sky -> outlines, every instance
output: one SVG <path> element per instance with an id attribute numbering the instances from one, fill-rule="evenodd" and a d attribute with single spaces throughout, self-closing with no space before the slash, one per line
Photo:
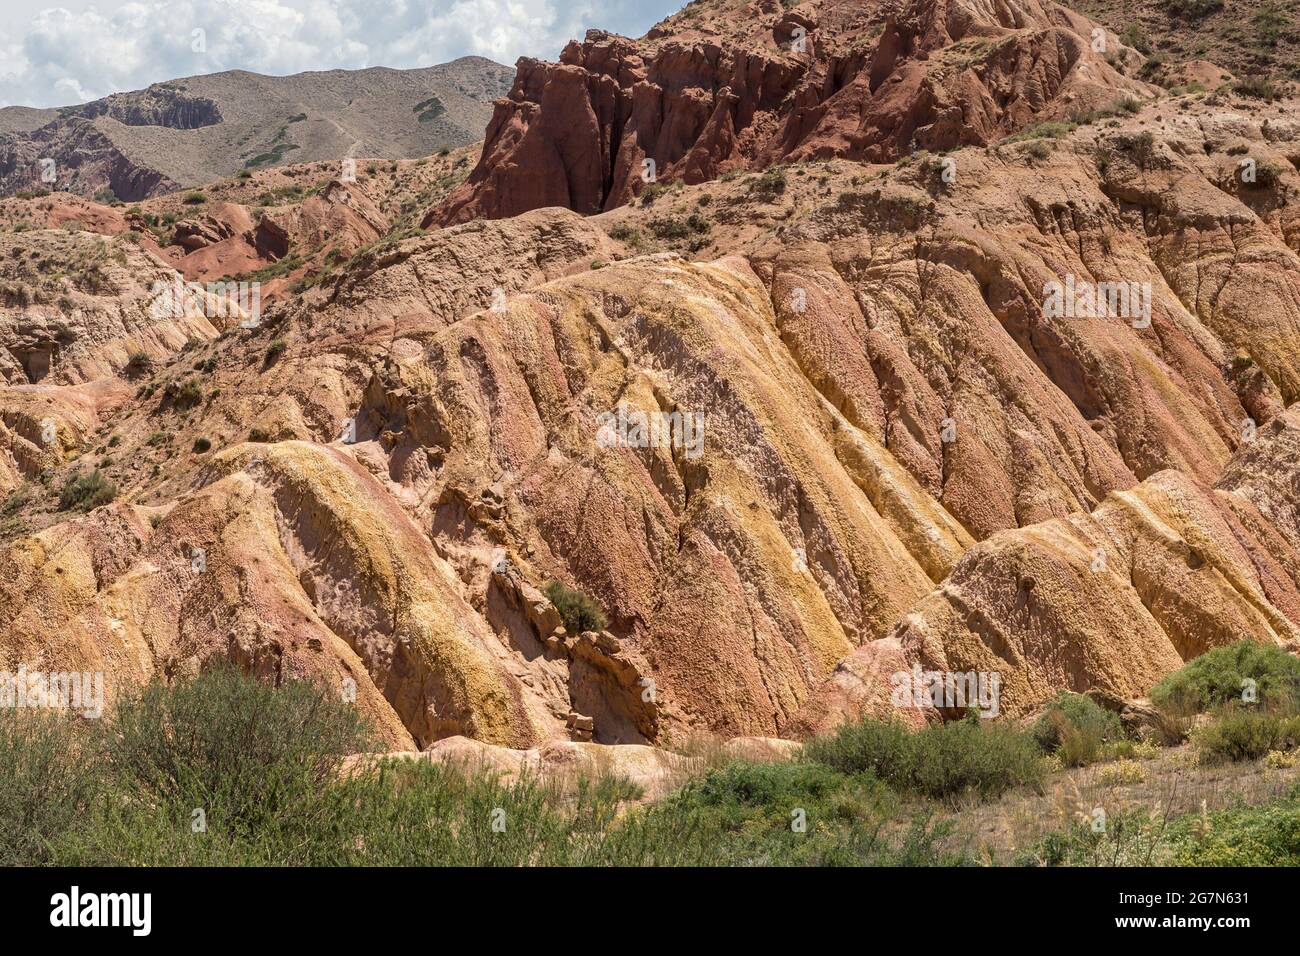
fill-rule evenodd
<path id="1" fill-rule="evenodd" d="M 150 0 L 146 2 L 66 0 L 56 8 L 47 0 L 0 0 L 0 107 L 15 105 L 47 107 L 80 103 L 165 80 L 232 69 L 279 75 L 309 70 L 424 67 L 466 55 L 481 55 L 511 66 L 520 55 L 555 60 L 564 44 L 592 27 L 637 37 L 686 0 Z"/>

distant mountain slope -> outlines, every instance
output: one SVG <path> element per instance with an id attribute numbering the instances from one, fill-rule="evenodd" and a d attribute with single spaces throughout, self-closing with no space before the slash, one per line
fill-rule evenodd
<path id="1" fill-rule="evenodd" d="M 0 133 L 28 132 L 46 124 L 58 116 L 58 111 L 54 109 L 41 109 L 17 106 L 0 109 Z"/>
<path id="2" fill-rule="evenodd" d="M 1174 64 L 1198 59 L 1210 61 L 1240 77 L 1267 74 L 1276 81 L 1300 78 L 1300 16 L 1291 0 L 1069 0 L 1067 5 L 1081 13 L 1120 32 L 1123 39 L 1148 57 L 1144 78 L 1160 80 L 1165 69 Z"/>
<path id="3" fill-rule="evenodd" d="M 181 79 L 55 111 L 11 107 L 0 111 L 0 196 L 42 187 L 40 159 L 54 158 L 58 177 L 55 188 L 87 196 L 109 189 L 126 202 L 232 175 L 240 169 L 357 156 L 403 159 L 478 140 L 492 112 L 491 102 L 509 89 L 513 71 L 484 58 L 466 57 L 442 65 L 412 70 L 377 68 L 358 71 L 339 70 L 274 77 L 236 71 Z"/>

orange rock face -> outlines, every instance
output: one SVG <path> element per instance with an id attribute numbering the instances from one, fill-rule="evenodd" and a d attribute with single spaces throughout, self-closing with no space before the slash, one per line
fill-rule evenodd
<path id="1" fill-rule="evenodd" d="M 201 297 L 164 322 L 150 312 L 153 282 L 170 274 L 139 231 L 68 232 L 45 220 L 0 232 L 0 493 L 13 496 L 0 525 L 0 667 L 33 662 L 106 672 L 109 686 L 232 660 L 272 681 L 305 676 L 349 691 L 392 749 L 477 756 L 512 768 L 583 765 L 602 743 L 649 780 L 669 779 L 680 762 L 642 748 L 693 738 L 802 738 L 866 713 L 918 722 L 957 715 L 964 704 L 920 701 L 925 675 L 969 678 L 976 705 L 1008 718 L 1030 714 L 1062 689 L 1136 698 L 1187 659 L 1240 638 L 1300 647 L 1300 303 L 1296 100 L 1251 100 L 1227 90 L 1155 95 L 1113 34 L 1037 0 L 913 2 L 888 15 L 870 3 L 716 3 L 674 16 L 639 41 L 593 34 L 552 65 L 528 60 L 497 110 L 477 167 L 446 156 L 404 194 L 393 184 L 425 167 L 377 170 L 359 184 L 326 175 L 308 191 L 287 178 L 266 191 L 298 198 L 250 216 L 252 196 L 173 214 L 175 266 L 199 278 L 278 266 L 260 324 L 210 318 Z M 83 515 L 60 507 L 60 488 L 90 466 L 115 484 L 116 499 Z M 660 188 L 647 193 L 643 161 L 653 159 Z"/>

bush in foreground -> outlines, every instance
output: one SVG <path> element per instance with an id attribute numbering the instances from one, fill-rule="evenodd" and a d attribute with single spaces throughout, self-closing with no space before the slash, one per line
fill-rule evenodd
<path id="1" fill-rule="evenodd" d="M 5 707 L 0 709 L 0 865 L 40 865 L 58 862 L 57 844 L 85 818 L 99 789 L 92 742 L 87 733 L 62 712 Z"/>
<path id="2" fill-rule="evenodd" d="M 1043 751 L 1057 754 L 1065 766 L 1082 766 L 1098 761 L 1106 744 L 1120 740 L 1123 735 L 1123 727 L 1117 715 L 1105 709 L 1085 695 L 1064 691 L 1049 703 L 1044 712 L 1034 724 L 1031 732 Z"/>
<path id="3" fill-rule="evenodd" d="M 0 860 L 9 864 L 108 865 L 795 865 L 930 864 L 965 861 L 963 855 L 936 849 L 948 830 L 923 803 L 909 803 L 871 774 L 849 774 L 808 761 L 779 764 L 730 763 L 695 779 L 656 805 L 629 806 L 639 791 L 618 776 L 576 781 L 572 787 L 450 765 L 382 758 L 345 768 L 345 754 L 372 746 L 353 709 L 328 690 L 294 682 L 275 689 L 231 669 L 219 669 L 173 685 L 155 682 L 126 695 L 103 725 L 26 711 L 0 713 Z"/>
<path id="4" fill-rule="evenodd" d="M 1192 740 L 1202 758 L 1208 762 L 1236 762 L 1262 758 L 1272 751 L 1288 751 L 1300 746 L 1300 717 L 1283 713 L 1239 708 L 1228 708 L 1209 723 L 1193 731 Z"/>
<path id="5" fill-rule="evenodd" d="M 1173 865 L 1207 867 L 1230 866 L 1300 866 L 1300 804 L 1294 791 L 1287 800 L 1264 806 L 1235 808 L 1207 814 L 1194 814 L 1176 821 L 1170 832 L 1170 861 Z"/>
<path id="6" fill-rule="evenodd" d="M 1212 812 L 1192 812 L 1170 819 L 1142 807 L 1117 811 L 1104 818 L 1104 826 L 1097 827 L 1083 821 L 1048 834 L 1016 858 L 1017 865 L 1042 866 L 1144 866 L 1149 865 L 1209 867 L 1253 866 L 1300 866 L 1300 788 L 1293 788 L 1287 796 L 1265 805 L 1238 807 Z"/>
<path id="7" fill-rule="evenodd" d="M 1259 703 L 1271 706 L 1292 706 L 1296 701 L 1296 692 L 1300 685 L 1300 660 L 1278 647 L 1245 640 L 1231 645 L 1216 648 L 1194 659 L 1156 684 L 1150 691 L 1151 700 L 1163 710 L 1178 715 L 1202 713 L 1229 703 L 1240 702 L 1248 680 L 1255 683 Z"/>
<path id="8" fill-rule="evenodd" d="M 958 852 L 942 852 L 937 844 L 951 829 L 925 808 L 913 808 L 905 814 L 896 794 L 873 777 L 841 774 L 824 765 L 804 762 L 761 764 L 739 761 L 709 772 L 653 806 L 635 812 L 609 836 L 602 851 L 605 862 L 614 864 L 657 865 L 932 865 L 966 862 Z"/>
<path id="9" fill-rule="evenodd" d="M 152 805 L 177 808 L 188 814 L 200 807 L 215 825 L 238 831 L 247 830 L 308 805 L 338 777 L 343 757 L 368 747 L 368 738 L 356 710 L 339 696 L 329 695 L 307 683 L 289 682 L 277 689 L 250 679 L 232 667 L 223 667 L 171 687 L 155 681 L 119 704 L 106 756 L 110 766 L 131 791 Z"/>
<path id="10" fill-rule="evenodd" d="M 1047 770 L 1033 736 L 1010 725 L 970 717 L 964 720 L 928 726 L 915 732 L 894 723 L 869 720 L 844 725 L 832 734 L 809 742 L 806 749 L 807 758 L 848 774 L 869 773 L 901 791 L 932 798 L 954 798 L 971 793 L 987 800 L 1017 786 L 1040 784 Z"/>

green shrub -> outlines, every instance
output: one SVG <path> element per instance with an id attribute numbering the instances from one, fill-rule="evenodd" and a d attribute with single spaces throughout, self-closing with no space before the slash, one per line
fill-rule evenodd
<path id="1" fill-rule="evenodd" d="M 733 811 L 742 808 L 765 808 L 780 813 L 783 824 L 788 814 L 779 812 L 786 807 L 796 807 L 808 802 L 817 802 L 844 785 L 843 777 L 827 766 L 814 763 L 755 763 L 736 761 L 715 770 L 690 786 L 690 798 L 705 806 L 720 807 Z"/>
<path id="2" fill-rule="evenodd" d="M 222 667 L 171 687 L 156 680 L 119 702 L 106 760 L 142 804 L 173 815 L 173 823 L 188 825 L 193 809 L 203 809 L 208 827 L 234 835 L 286 822 L 287 817 L 309 815 L 329 783 L 337 779 L 344 756 L 366 748 L 370 742 L 356 710 L 337 694 L 329 694 L 310 684 L 290 681 L 276 688 L 252 679 L 232 667 Z"/>
<path id="3" fill-rule="evenodd" d="M 282 355 L 287 345 L 283 339 L 275 339 L 269 345 L 266 354 L 266 360 L 267 364 L 273 363 Z"/>
<path id="4" fill-rule="evenodd" d="M 76 470 L 69 476 L 60 494 L 60 510 L 76 509 L 82 511 L 89 511 L 113 501 L 117 494 L 117 487 L 97 469 L 93 469 L 88 475 Z"/>
<path id="5" fill-rule="evenodd" d="M 1121 32 L 1120 39 L 1126 45 L 1145 53 L 1151 53 L 1151 45 L 1150 40 L 1143 26 L 1135 21 L 1129 21 Z"/>
<path id="6" fill-rule="evenodd" d="M 1265 161 L 1256 165 L 1254 178 L 1252 182 L 1245 182 L 1245 169 L 1239 169 L 1238 176 L 1238 181 L 1247 188 L 1260 189 L 1271 189 L 1279 183 L 1285 169 L 1277 164 Z"/>
<path id="7" fill-rule="evenodd" d="M 779 165 L 769 167 L 754 181 L 750 188 L 750 193 L 761 200 L 769 202 L 784 194 L 787 186 L 787 175 L 785 167 Z"/>
<path id="8" fill-rule="evenodd" d="M 579 777 L 565 785 L 456 765 L 378 758 L 343 771 L 345 755 L 374 748 L 354 708 L 328 689 L 292 681 L 276 688 L 224 667 L 169 685 L 159 680 L 127 691 L 101 729 L 96 722 L 71 722 L 46 712 L 0 711 L 0 863 L 70 865 L 501 865 L 921 865 L 968 862 L 963 854 L 938 849 L 952 828 L 925 809 L 908 811 L 889 787 L 867 774 L 846 774 L 818 763 L 730 764 L 708 772 L 652 806 L 628 807 L 641 791 L 618 776 Z"/>
<path id="9" fill-rule="evenodd" d="M 1051 145 L 1045 141 L 1040 140 L 1029 143 L 1024 152 L 1031 158 L 1035 160 L 1042 161 L 1050 157 L 1052 150 Z"/>
<path id="10" fill-rule="evenodd" d="M 205 437 L 200 437 L 195 440 L 192 451 L 197 454 L 202 454 L 211 450 L 212 445 L 210 440 Z"/>
<path id="11" fill-rule="evenodd" d="M 988 800 L 1016 786 L 1040 784 L 1047 771 L 1033 737 L 1009 725 L 972 717 L 964 720 L 929 726 L 917 734 L 913 785 L 916 791 L 930 797 L 952 797 L 971 793 Z"/>
<path id="12" fill-rule="evenodd" d="M 1223 8 L 1223 0 L 1167 0 L 1167 5 L 1171 12 L 1186 19 L 1193 20 L 1200 19 Z"/>
<path id="13" fill-rule="evenodd" d="M 187 205 L 201 205 L 207 201 L 206 196 L 201 192 L 196 191 L 185 194 L 182 201 Z"/>
<path id="14" fill-rule="evenodd" d="M 898 790 L 935 798 L 949 798 L 970 794 L 988 799 L 1016 786 L 1039 784 L 1047 771 L 1033 736 L 1016 728 L 974 716 L 960 721 L 929 725 L 915 732 L 895 722 L 868 719 L 842 726 L 830 735 L 809 741 L 804 750 L 807 758 L 847 774 L 870 774 Z"/>
<path id="15" fill-rule="evenodd" d="M 1137 166 L 1142 169 L 1148 168 L 1155 157 L 1155 141 L 1153 133 L 1149 130 L 1125 136 L 1117 140 L 1117 144 L 1130 155 Z"/>
<path id="16" fill-rule="evenodd" d="M 652 205 L 654 201 L 668 190 L 662 183 L 655 182 L 649 184 L 641 191 L 640 196 L 641 206 L 646 207 Z"/>
<path id="17" fill-rule="evenodd" d="M 1068 123 L 1080 126 L 1090 125 L 1106 119 L 1140 112 L 1142 107 L 1141 101 L 1131 96 L 1125 96 L 1103 107 L 1087 111 L 1076 111 L 1071 113 L 1068 118 Z"/>
<path id="18" fill-rule="evenodd" d="M 339 812 L 341 840 L 316 842 L 310 853 L 329 862 L 357 865 L 525 866 L 590 865 L 605 862 L 605 842 L 624 801 L 640 794 L 635 787 L 616 777 L 577 781 L 575 794 L 563 800 L 553 788 L 525 775 L 507 781 L 493 773 L 422 762 L 385 762 L 378 773 L 349 782 L 338 789 L 347 797 Z"/>
<path id="19" fill-rule="evenodd" d="M 557 581 L 551 581 L 544 588 L 544 593 L 560 614 L 566 630 L 571 634 L 577 634 L 588 631 L 603 631 L 607 625 L 607 618 L 595 601 L 582 591 L 570 588 Z"/>
<path id="20" fill-rule="evenodd" d="M 1147 866 L 1152 864 L 1165 847 L 1166 828 L 1164 819 L 1144 808 L 1135 807 L 1116 810 L 1096 819 L 1104 825 L 1094 829 L 1091 820 L 1072 823 L 1064 829 L 1048 833 L 1015 857 L 1015 864 L 1021 866 Z"/>
<path id="21" fill-rule="evenodd" d="M 1025 129 L 1020 132 L 1006 138 L 1004 142 L 1009 144 L 1023 141 L 1045 139 L 1057 139 L 1062 138 L 1075 130 L 1077 126 L 1074 122 L 1064 121 L 1049 121 Z"/>
<path id="22" fill-rule="evenodd" d="M 1192 740 L 1203 759 L 1208 762 L 1239 761 L 1260 759 L 1273 750 L 1287 751 L 1300 746 L 1300 717 L 1274 712 L 1232 707 L 1225 710 L 1209 723 L 1192 731 Z"/>
<path id="23" fill-rule="evenodd" d="M 141 351 L 136 351 L 131 353 L 125 366 L 124 369 L 128 376 L 133 377 L 143 374 L 149 370 L 152 364 L 151 360 L 147 354 Z"/>
<path id="24" fill-rule="evenodd" d="M 633 245 L 638 245 L 641 241 L 641 234 L 636 228 L 628 223 L 622 222 L 614 224 L 608 231 L 608 235 L 613 239 Z"/>
<path id="25" fill-rule="evenodd" d="M 38 865 L 58 862 L 56 846 L 88 814 L 100 783 L 92 739 L 85 723 L 78 724 L 70 715 L 56 710 L 0 707 L 0 865 Z"/>
<path id="26" fill-rule="evenodd" d="M 1278 0 L 1265 0 L 1258 9 L 1252 19 L 1258 41 L 1262 45 L 1269 48 L 1277 46 L 1285 35 L 1290 25 L 1290 15 Z"/>
<path id="27" fill-rule="evenodd" d="M 15 490 L 5 498 L 3 505 L 0 505 L 0 516 L 9 516 L 15 514 L 30 502 L 33 497 L 32 490 L 25 485 Z"/>
<path id="28" fill-rule="evenodd" d="M 185 410 L 198 406 L 203 401 L 203 395 L 200 386 L 194 380 L 187 380 L 183 382 L 171 382 L 166 387 L 166 394 L 170 397 L 175 408 Z"/>
<path id="29" fill-rule="evenodd" d="M 824 764 L 846 774 L 867 773 L 899 789 L 908 789 L 912 778 L 915 749 L 913 743 L 914 731 L 898 722 L 866 719 L 842 724 L 833 733 L 814 738 L 805 744 L 805 754 L 808 759 Z"/>
<path id="30" fill-rule="evenodd" d="M 1172 849 L 1170 863 L 1181 866 L 1216 867 L 1268 866 L 1300 867 L 1300 807 L 1293 798 L 1266 806 L 1235 808 L 1202 815 L 1194 814 L 1177 820 L 1170 828 L 1169 839 Z"/>
<path id="31" fill-rule="evenodd" d="M 705 774 L 657 804 L 634 814 L 608 836 L 602 849 L 603 863 L 622 865 L 929 865 L 960 860 L 940 852 L 935 844 L 950 830 L 946 824 L 936 825 L 928 812 L 915 813 L 896 837 L 885 830 L 900 810 L 897 798 L 882 784 L 866 776 L 851 777 L 814 763 L 756 764 L 738 760 Z"/>
<path id="32" fill-rule="evenodd" d="M 1050 753 L 1057 753 L 1066 766 L 1083 766 L 1096 761 L 1100 756 L 1105 744 L 1118 740 L 1123 736 L 1123 727 L 1117 715 L 1101 707 L 1087 696 L 1063 691 L 1052 701 L 1034 724 L 1031 732 L 1041 748 Z"/>
<path id="33" fill-rule="evenodd" d="M 1234 92 L 1240 95 L 1264 100 L 1270 102 L 1281 98 L 1283 94 L 1277 83 L 1270 77 L 1265 74 L 1251 74 L 1236 81 L 1233 87 Z"/>
<path id="34" fill-rule="evenodd" d="M 690 228 L 681 218 L 671 216 L 664 218 L 653 218 L 647 224 L 649 229 L 658 239 L 677 240 L 687 238 L 691 232 Z"/>
<path id="35" fill-rule="evenodd" d="M 1290 706 L 1295 702 L 1300 684 L 1300 660 L 1278 647 L 1245 640 L 1208 651 L 1158 682 L 1150 691 L 1150 698 L 1158 707 L 1172 714 L 1183 715 L 1204 712 L 1242 699 L 1243 685 L 1247 679 L 1255 681 L 1260 703 L 1272 706 Z"/>

